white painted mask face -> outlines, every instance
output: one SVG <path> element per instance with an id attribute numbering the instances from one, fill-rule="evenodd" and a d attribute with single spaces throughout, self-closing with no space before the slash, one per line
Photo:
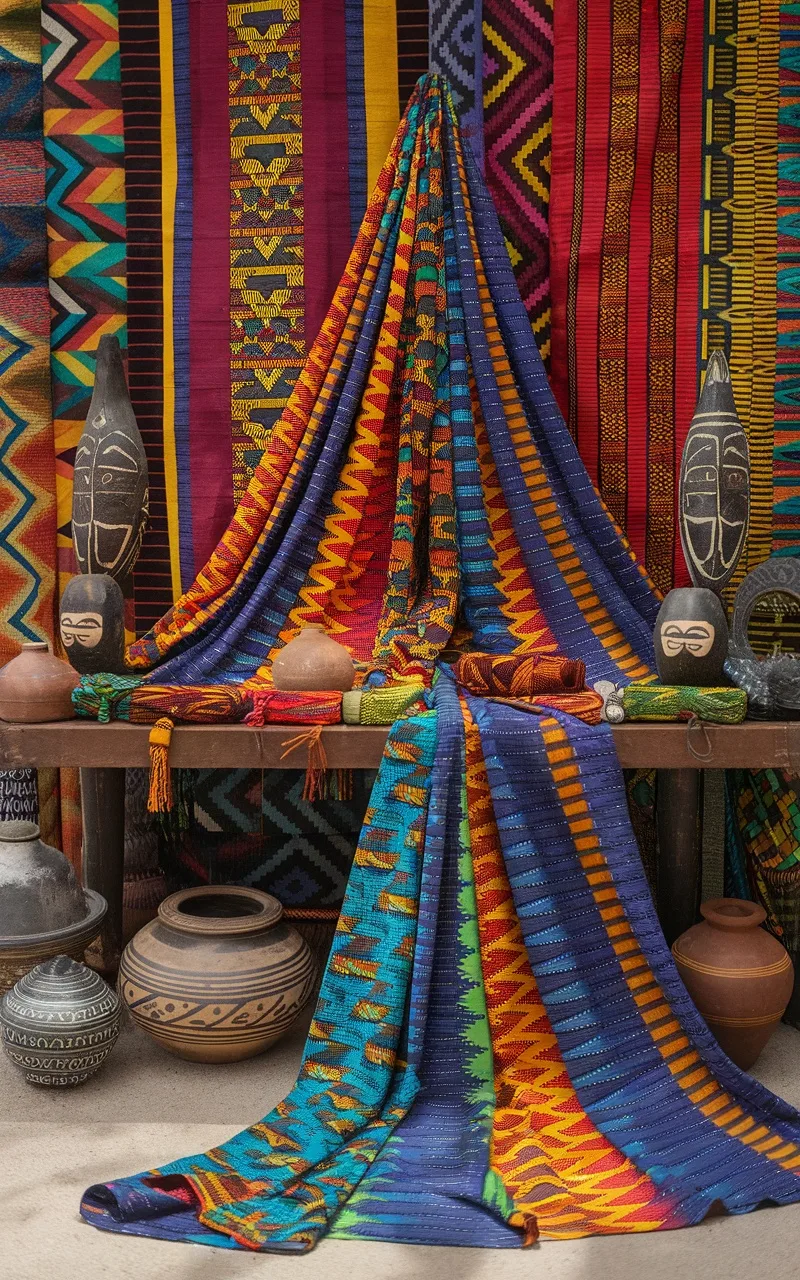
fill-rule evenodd
<path id="1" fill-rule="evenodd" d="M 696 620 L 673 620 L 665 623 L 661 628 L 660 637 L 663 652 L 669 657 L 675 657 L 684 652 L 694 657 L 705 657 L 712 649 L 715 637 L 715 626 L 709 622 Z"/>
<path id="2" fill-rule="evenodd" d="M 84 649 L 94 649 L 101 641 L 103 634 L 103 619 L 101 614 L 94 612 L 82 612 L 71 614 L 62 614 L 60 621 L 60 628 L 61 638 L 65 648 L 70 649 L 75 644 Z"/>

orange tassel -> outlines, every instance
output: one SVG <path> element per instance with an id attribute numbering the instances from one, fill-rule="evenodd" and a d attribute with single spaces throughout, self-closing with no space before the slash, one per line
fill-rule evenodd
<path id="1" fill-rule="evenodd" d="M 302 798 L 310 802 L 327 795 L 327 757 L 321 738 L 323 726 L 317 725 L 281 744 L 285 749 L 280 759 L 282 760 L 302 745 L 307 745 L 307 763 L 304 787 Z"/>
<path id="2" fill-rule="evenodd" d="M 149 738 L 150 773 L 148 803 L 148 813 L 160 813 L 173 810 L 172 784 L 169 760 L 169 749 L 174 726 L 171 719 L 164 717 L 157 720 L 151 730 Z"/>

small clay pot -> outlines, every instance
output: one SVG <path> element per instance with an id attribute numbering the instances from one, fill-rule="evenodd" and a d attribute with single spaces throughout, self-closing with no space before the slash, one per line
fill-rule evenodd
<path id="1" fill-rule="evenodd" d="M 35 967 L 19 980 L 0 1002 L 0 1024 L 3 1045 L 9 1058 L 24 1074 L 29 1083 L 58 1087 L 78 1085 L 91 1077 L 105 1061 L 119 1034 L 121 1008 L 118 996 L 98 974 L 64 954 Z"/>
<path id="2" fill-rule="evenodd" d="M 159 905 L 158 918 L 144 927 L 125 948 L 120 965 L 119 990 L 136 1023 L 161 1045 L 184 1059 L 209 1063 L 238 1061 L 261 1053 L 290 1028 L 315 988 L 316 968 L 309 946 L 296 930 L 282 920 L 282 905 L 274 898 L 257 890 L 236 886 L 205 886 L 176 892 Z"/>
<path id="3" fill-rule="evenodd" d="M 273 681 L 277 689 L 288 691 L 348 691 L 352 689 L 355 674 L 353 662 L 348 650 L 327 635 L 323 626 L 314 624 L 306 627 L 278 653 L 272 664 Z"/>
<path id="4" fill-rule="evenodd" d="M 767 916 L 763 907 L 750 901 L 719 897 L 700 905 L 704 921 L 688 930 L 675 941 L 672 951 L 678 970 L 696 1006 L 727 1055 L 742 1069 L 747 1070 L 753 1065 L 780 1021 L 792 993 L 794 977 L 793 965 L 786 950 L 775 937 L 760 927 Z"/>
<path id="5" fill-rule="evenodd" d="M 71 719 L 75 714 L 71 699 L 72 692 L 81 679 L 71 666 L 52 655 L 46 642 L 23 643 L 21 652 L 0 670 L 0 720 L 19 723 L 35 723 Z"/>

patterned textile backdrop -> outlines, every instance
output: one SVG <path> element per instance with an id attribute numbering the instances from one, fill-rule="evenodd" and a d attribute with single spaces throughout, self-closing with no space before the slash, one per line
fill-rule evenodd
<path id="1" fill-rule="evenodd" d="M 42 135 L 42 82 L 40 52 L 40 9 L 35 0 L 6 0 L 0 15 L 0 306 L 0 594 L 0 662 L 12 657 L 22 642 L 53 638 L 56 518 L 54 449 L 50 396 L 48 283 L 44 192 L 45 174 Z"/>
<path id="2" fill-rule="evenodd" d="M 550 356 L 549 212 L 553 61 L 553 0 L 483 0 L 483 99 L 486 178 L 499 215 L 517 281 L 546 367 Z"/>
<path id="3" fill-rule="evenodd" d="M 47 219 L 51 314 L 51 368 L 56 467 L 59 585 L 62 590 L 75 568 L 71 537 L 72 474 L 76 447 L 86 419 L 94 378 L 94 353 L 103 334 L 116 335 L 125 347 L 125 204 L 122 121 L 116 0 L 43 0 L 41 12 Z"/>

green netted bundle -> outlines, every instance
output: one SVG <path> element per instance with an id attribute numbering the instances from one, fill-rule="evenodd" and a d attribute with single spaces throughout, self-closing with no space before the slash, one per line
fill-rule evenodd
<path id="1" fill-rule="evenodd" d="M 635 721 L 685 721 L 694 718 L 708 722 L 722 724 L 735 724 L 743 721 L 747 711 L 747 696 L 744 690 L 730 687 L 704 688 L 685 686 L 666 686 L 655 683 L 632 683 L 623 690 L 622 695 L 625 719 Z"/>
<path id="2" fill-rule="evenodd" d="M 78 716 L 97 720 L 101 723 L 108 723 L 113 719 L 128 720 L 130 715 L 130 698 L 132 691 L 142 683 L 141 678 L 102 673 L 83 676 L 79 684 L 72 693 L 72 703 Z"/>
<path id="3" fill-rule="evenodd" d="M 344 693 L 342 700 L 342 720 L 347 724 L 391 725 L 406 709 L 423 695 L 424 689 L 423 685 L 409 684 L 370 689 L 359 689 Z"/>

